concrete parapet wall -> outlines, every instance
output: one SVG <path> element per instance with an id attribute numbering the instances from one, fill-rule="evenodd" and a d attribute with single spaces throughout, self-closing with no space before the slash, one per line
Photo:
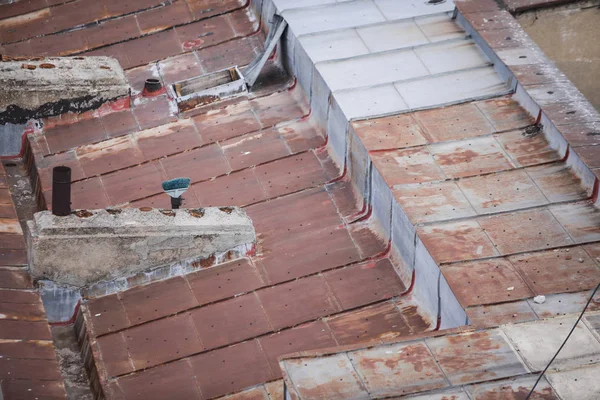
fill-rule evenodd
<path id="1" fill-rule="evenodd" d="M 103 103 L 109 100 L 129 95 L 129 86 L 119 62 L 110 57 L 66 57 L 64 58 L 44 58 L 33 60 L 21 60 L 3 59 L 0 63 L 2 74 L 0 78 L 0 124 L 10 123 L 21 124 L 32 118 L 38 118 L 61 114 L 67 112 L 81 112 L 99 107 Z"/>
<path id="2" fill-rule="evenodd" d="M 183 210 L 166 210 L 152 209 L 145 211 L 138 209 L 79 211 L 65 217 L 56 217 L 48 211 L 37 213 L 33 221 L 29 221 L 29 262 L 32 275 L 35 279 L 50 279 L 58 284 L 80 287 L 137 273 L 152 268 L 186 260 L 202 260 L 219 253 L 242 246 L 252 246 L 256 239 L 252 222 L 242 209 L 234 207 Z"/>

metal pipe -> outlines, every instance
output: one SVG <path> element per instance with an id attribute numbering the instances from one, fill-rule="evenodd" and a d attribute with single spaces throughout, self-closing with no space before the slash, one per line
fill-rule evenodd
<path id="1" fill-rule="evenodd" d="M 162 86 L 160 80 L 158 79 L 152 78 L 148 78 L 150 79 L 146 79 L 144 89 L 149 93 L 155 92 L 161 90 Z"/>
<path id="2" fill-rule="evenodd" d="M 64 166 L 58 166 L 53 168 L 52 202 L 52 213 L 57 216 L 66 216 L 71 214 L 71 168 Z"/>

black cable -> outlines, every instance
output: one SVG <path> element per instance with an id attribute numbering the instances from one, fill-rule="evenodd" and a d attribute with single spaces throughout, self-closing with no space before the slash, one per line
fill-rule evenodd
<path id="1" fill-rule="evenodd" d="M 531 390 L 525 399 L 525 400 L 529 400 L 539 382 L 546 372 L 552 363 L 556 358 L 562 349 L 566 344 L 568 340 L 574 331 L 584 314 L 596 293 L 600 287 L 600 282 L 594 290 L 591 295 L 586 304 L 572 328 L 571 330 L 555 354 L 541 373 L 538 377 L 536 381 Z"/>

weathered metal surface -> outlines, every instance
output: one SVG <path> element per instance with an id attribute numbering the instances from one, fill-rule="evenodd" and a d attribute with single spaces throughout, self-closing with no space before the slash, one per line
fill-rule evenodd
<path id="1" fill-rule="evenodd" d="M 581 247 L 572 247 L 574 248 L 558 249 L 536 253 L 529 253 L 508 257 L 509 261 L 513 264 L 536 293 L 544 295 L 565 292 L 576 292 L 594 288 L 600 280 L 600 269 Z"/>
<path id="2" fill-rule="evenodd" d="M 532 297 L 533 293 L 508 260 L 501 258 L 478 261 L 441 266 L 442 271 L 450 286 L 460 302 L 465 307 L 476 305 L 491 304 L 517 300 Z"/>
<path id="3" fill-rule="evenodd" d="M 549 202 L 534 182 L 527 174 L 524 170 L 516 170 L 481 176 L 463 179 L 458 182 L 459 187 L 465 195 L 469 202 L 479 214 L 487 214 L 520 209 L 543 205 Z"/>
<path id="4" fill-rule="evenodd" d="M 413 224 L 426 222 L 443 221 L 457 218 L 470 217 L 477 214 L 463 193 L 455 182 L 435 182 L 433 183 L 407 184 L 394 186 L 393 192 L 396 199 Z"/>
<path id="5" fill-rule="evenodd" d="M 502 328 L 532 371 L 541 371 L 554 355 L 575 323 L 576 315 L 566 316 L 514 325 L 506 325 Z M 552 365 L 553 369 L 585 365 L 600 362 L 600 344 L 585 324 L 578 324 L 569 340 Z"/>
<path id="6" fill-rule="evenodd" d="M 523 130 L 515 130 L 504 133 L 495 135 L 496 140 L 500 143 L 506 152 L 516 164 L 518 166 L 530 166 L 552 161 L 559 161 L 561 157 L 556 150 L 552 148 L 542 134 L 533 135 L 529 135 Z"/>
<path id="7" fill-rule="evenodd" d="M 454 385 L 491 380 L 522 374 L 528 371 L 515 351 L 511 347 L 505 335 L 498 329 L 491 330 L 427 339 L 426 342 L 449 380 Z"/>
<path id="8" fill-rule="evenodd" d="M 411 332 L 411 328 L 406 320 L 393 302 L 386 302 L 380 304 L 341 314 L 333 317 L 327 318 L 327 324 L 331 329 L 337 341 L 341 345 L 347 345 L 359 343 L 379 341 L 386 338 L 393 338 L 397 336 L 408 336 Z"/>
<path id="9" fill-rule="evenodd" d="M 479 223 L 493 242 L 497 250 L 502 254 L 508 254 L 526 251 L 538 250 L 573 244 L 572 239 L 562 226 L 554 217 L 548 209 L 537 209 L 494 216 L 484 217 L 477 219 Z"/>
<path id="10" fill-rule="evenodd" d="M 474 139 L 431 145 L 430 148 L 435 160 L 448 178 L 456 178 L 472 176 L 506 170 L 513 168 L 513 164 L 504 153 L 499 145 L 493 137 L 483 137 Z"/>
<path id="11" fill-rule="evenodd" d="M 523 322 L 537 319 L 536 314 L 531 307 L 528 302 L 523 300 L 505 303 L 470 307 L 466 309 L 467 314 L 473 326 L 479 328 L 495 327 L 503 324 Z"/>
<path id="12" fill-rule="evenodd" d="M 448 383 L 443 373 L 423 341 L 417 343 L 390 345 L 348 353 L 350 359 L 371 397 L 397 396 L 445 387 Z"/>
<path id="13" fill-rule="evenodd" d="M 509 379 L 491 383 L 472 385 L 468 386 L 467 390 L 475 400 L 492 400 L 496 399 L 511 400 L 517 400 L 526 398 L 537 379 L 534 377 L 524 377 L 526 378 Z M 544 377 L 541 379 L 530 398 L 538 400 L 558 400 L 560 399 Z"/>
<path id="14" fill-rule="evenodd" d="M 322 321 L 317 321 L 299 326 L 289 330 L 282 331 L 261 337 L 259 341 L 261 347 L 265 353 L 272 371 L 276 376 L 281 377 L 281 370 L 278 363 L 279 357 L 299 351 L 307 350 L 308 349 L 312 350 L 335 347 L 337 343 L 326 323 Z"/>
<path id="15" fill-rule="evenodd" d="M 197 333 L 201 341 L 203 346 L 209 349 L 231 344 L 267 333 L 272 331 L 272 328 L 268 321 L 266 313 L 258 299 L 254 294 L 249 294 L 194 310 L 190 313 Z"/>
<path id="16" fill-rule="evenodd" d="M 558 205 L 549 207 L 550 211 L 563 226 L 576 243 L 585 243 L 600 240 L 600 211 L 590 202 L 582 202 L 578 203 L 573 203 L 562 205 Z"/>
<path id="17" fill-rule="evenodd" d="M 237 295 L 254 290 L 264 285 L 263 281 L 256 268 L 249 259 L 242 259 L 198 271 L 187 275 L 186 278 L 199 304 L 205 304 Z"/>
<path id="18" fill-rule="evenodd" d="M 352 126 L 362 143 L 368 151 L 373 151 L 393 149 L 423 145 L 427 143 L 427 139 L 424 135 L 424 130 L 421 128 L 412 115 L 399 115 L 376 119 L 353 122 Z"/>
<path id="19" fill-rule="evenodd" d="M 443 173 L 434 160 L 433 156 L 426 147 L 417 147 L 412 149 L 389 151 L 379 152 L 371 154 L 371 158 L 374 164 L 389 186 L 401 184 L 416 183 L 444 179 Z"/>
<path id="20" fill-rule="evenodd" d="M 420 238 L 428 249 L 435 260 L 439 263 L 468 260 L 495 256 L 499 254 L 492 242 L 477 221 L 473 220 L 466 220 L 466 221 L 443 223 L 426 226 L 419 228 L 418 231 Z"/>
<path id="21" fill-rule="evenodd" d="M 295 359 L 285 360 L 282 364 L 291 380 L 294 382 L 294 387 L 302 399 L 321 399 L 325 398 L 330 399 L 368 398 L 368 394 L 367 390 L 357 374 L 347 354 L 343 353 L 332 356 L 321 358 L 301 359 L 297 360 Z"/>
<path id="22" fill-rule="evenodd" d="M 590 197 L 593 189 L 584 187 L 580 179 L 572 168 L 562 163 L 556 163 L 556 164 L 527 168 L 526 171 L 547 199 L 551 202 L 556 202 L 580 200 Z"/>
<path id="23" fill-rule="evenodd" d="M 540 318 L 548 318 L 581 312 L 591 295 L 591 291 L 582 291 L 584 292 L 555 294 L 546 296 L 545 302 L 540 304 L 534 302 L 532 298 L 527 301 L 531 307 Z M 596 311 L 600 310 L 600 297 L 597 295 L 590 304 L 587 309 L 589 311 Z"/>
<path id="24" fill-rule="evenodd" d="M 476 136 L 480 136 L 489 134 L 495 131 L 491 124 L 479 110 L 476 104 L 465 104 L 456 106 L 422 111 L 415 113 L 415 117 L 424 125 L 433 143 L 447 141 L 466 139 Z"/>
<path id="25" fill-rule="evenodd" d="M 350 266 L 323 274 L 328 285 L 339 304 L 345 309 L 351 309 L 364 304 L 368 304 L 398 296 L 404 292 L 406 288 L 398 275 L 389 259 L 383 259 L 383 260 Z"/>

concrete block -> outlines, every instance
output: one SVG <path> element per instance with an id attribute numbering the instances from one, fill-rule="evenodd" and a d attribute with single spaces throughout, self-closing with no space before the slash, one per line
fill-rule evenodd
<path id="1" fill-rule="evenodd" d="M 152 209 L 146 212 L 139 209 L 107 210 L 79 210 L 68 216 L 58 217 L 47 211 L 36 213 L 33 221 L 28 222 L 29 228 L 28 241 L 30 270 L 34 278 L 52 280 L 58 284 L 82 287 L 96 282 L 134 274 L 151 268 L 183 261 L 205 259 L 217 253 L 241 246 L 255 243 L 255 233 L 251 220 L 241 208 L 211 208 L 191 210 L 166 210 Z"/>
<path id="2" fill-rule="evenodd" d="M 21 124 L 30 119 L 62 114 L 68 112 L 81 112 L 99 107 L 103 103 L 109 100 L 129 95 L 129 86 L 118 60 L 108 57 L 67 57 L 63 58 L 48 58 L 37 61 L 0 61 L 1 70 L 0 85 L 3 89 L 0 98 L 0 124 L 9 123 Z"/>

